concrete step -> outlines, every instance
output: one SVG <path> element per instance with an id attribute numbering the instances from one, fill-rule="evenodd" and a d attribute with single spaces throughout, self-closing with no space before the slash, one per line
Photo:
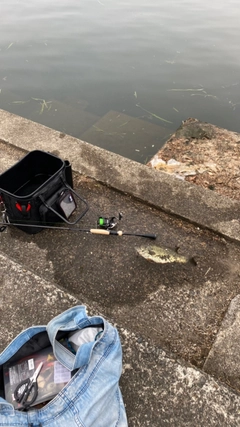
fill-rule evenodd
<path id="1" fill-rule="evenodd" d="M 115 214 L 122 209 L 126 215 L 122 222 L 126 230 L 140 225 L 148 232 L 150 225 L 159 236 L 156 242 L 159 246 L 174 247 L 177 243 L 187 256 L 194 255 L 198 266 L 170 264 L 162 265 L 151 264 L 137 256 L 135 247 L 141 243 L 136 239 L 127 237 L 119 240 L 84 234 L 57 231 L 46 231 L 33 236 L 13 228 L 9 229 L 0 235 L 0 246 L 3 253 L 46 280 L 55 281 L 58 287 L 64 289 L 89 305 L 98 300 L 110 316 L 123 327 L 133 332 L 144 340 L 151 336 L 152 343 L 177 354 L 181 357 L 202 368 L 214 341 L 218 336 L 218 330 L 232 298 L 239 292 L 238 287 L 239 262 L 240 258 L 239 247 L 227 243 L 218 237 L 203 232 L 182 222 L 173 221 L 141 203 L 137 203 L 128 198 L 109 189 L 105 186 L 77 175 L 76 185 L 80 193 L 88 200 L 90 207 L 88 214 L 82 219 L 83 228 L 93 227 L 96 222 L 97 215 L 105 212 Z M 6 170 L 23 156 L 24 151 L 9 144 L 0 142 L 0 171 Z M 226 374 L 226 365 L 224 376 L 220 375 L 223 363 L 219 362 L 216 367 L 217 355 L 213 353 L 212 364 L 215 370 L 205 369 L 215 375 L 218 368 L 220 374 L 217 378 L 229 380 Z M 227 359 L 231 364 L 231 369 L 236 373 L 239 369 L 238 359 L 233 357 Z M 231 339 L 231 345 L 235 345 L 235 354 L 238 352 L 237 340 Z M 236 381 L 231 374 L 231 385 L 236 387 Z M 152 320 L 156 325 L 146 321 L 146 317 Z M 52 134 L 50 129 L 44 128 L 45 132 Z M 42 126 L 36 125 L 42 130 Z"/>
<path id="2" fill-rule="evenodd" d="M 11 112 L 19 115 L 23 117 L 27 117 L 33 121 L 44 125 L 45 126 L 50 126 L 62 133 L 71 135 L 78 137 L 88 129 L 96 122 L 99 120 L 99 116 L 94 115 L 86 110 L 87 104 L 84 100 L 69 100 L 70 106 L 58 100 L 52 99 L 41 99 L 33 96 L 23 100 L 20 96 L 9 91 L 1 91 L 0 107 L 4 106 Z"/>
<path id="3" fill-rule="evenodd" d="M 151 335 L 152 343 L 177 354 L 182 358 L 201 368 L 217 335 L 223 316 L 237 288 L 235 277 L 230 281 L 228 271 L 219 258 L 219 253 L 231 264 L 231 260 L 234 255 L 237 265 L 240 258 L 240 250 L 216 237 L 185 226 L 182 222 L 171 221 L 145 205 L 117 193 L 96 182 L 76 176 L 75 183 L 79 193 L 89 202 L 90 210 L 78 226 L 83 229 L 94 228 L 98 215 L 105 213 L 116 215 L 118 211 L 123 210 L 125 216 L 119 226 L 126 230 L 153 231 L 159 235 L 155 243 L 161 247 L 174 247 L 178 244 L 182 253 L 188 256 L 194 256 L 198 265 L 173 263 L 158 265 L 147 261 L 137 255 L 136 248 L 152 243 L 146 240 L 128 236 L 121 238 L 89 235 L 91 233 L 72 233 L 68 231 L 47 230 L 35 235 L 29 235 L 13 227 L 0 234 L 1 251 L 26 268 L 30 269 L 46 280 L 54 280 L 58 286 L 76 297 L 90 304 L 94 301 L 99 301 L 111 317 L 123 327 L 132 331 L 145 340 Z M 152 321 L 146 323 L 146 317 Z"/>
<path id="4" fill-rule="evenodd" d="M 65 136 L 57 131 L 0 109 L 0 141 L 4 141 L 18 148 L 28 151 L 38 149 L 53 152 L 63 158 L 67 159 L 72 163 L 73 169 L 106 185 L 140 200 L 148 205 L 152 205 L 159 210 L 178 217 L 212 231 L 234 241 L 240 242 L 240 233 L 239 218 L 240 202 L 217 195 L 214 191 L 203 189 L 185 182 L 165 173 L 155 171 L 129 159 L 92 145 L 86 142 L 67 135 Z"/>
<path id="5" fill-rule="evenodd" d="M 129 158 L 145 164 L 147 157 L 146 152 L 152 151 L 155 154 L 157 147 L 161 146 L 168 136 L 170 136 L 173 132 L 169 127 L 165 127 L 162 125 L 157 125 L 141 118 L 135 118 L 121 112 L 114 111 L 110 111 L 95 123 L 88 130 L 81 134 L 82 139 L 94 145 L 98 146 L 107 150 L 116 152 Z"/>
<path id="6" fill-rule="evenodd" d="M 8 169 L 20 160 L 25 154 L 23 150 L 19 149 L 18 150 L 10 145 L 0 141 L 0 160 L 1 158 L 0 165 L 0 174 L 7 170 Z"/>
<path id="7" fill-rule="evenodd" d="M 0 235 L 0 245 L 2 256 L 17 265 L 12 282 L 8 282 L 8 271 L 11 265 L 2 268 L 3 276 L 1 314 L 2 324 L 11 325 L 8 307 L 16 311 L 15 322 L 25 329 L 27 321 L 42 322 L 42 308 L 46 301 L 53 305 L 53 310 L 43 309 L 46 320 L 77 301 L 87 304 L 92 314 L 98 312 L 118 325 L 123 341 L 125 371 L 121 382 L 131 426 L 174 426 L 217 425 L 238 425 L 236 420 L 239 415 L 239 395 L 194 367 L 185 363 L 184 358 L 201 367 L 207 357 L 204 368 L 222 380 L 228 380 L 227 371 L 224 377 L 219 370 L 221 361 L 217 354 L 225 343 L 226 334 L 230 339 L 226 351 L 231 352 L 238 336 L 229 326 L 221 336 L 221 323 L 231 301 L 239 292 L 240 251 L 238 245 L 220 238 L 218 233 L 240 241 L 239 216 L 239 204 L 209 192 L 194 188 L 150 170 L 144 166 L 67 136 L 61 138 L 58 132 L 8 113 L 1 111 L 0 139 L 7 142 L 0 142 L 0 172 L 7 169 L 24 155 L 26 150 L 41 149 L 54 151 L 61 157 L 71 160 L 75 170 L 85 175 L 75 174 L 76 186 L 80 192 L 90 203 L 90 211 L 83 220 L 84 227 L 94 226 L 98 214 L 114 215 L 120 210 L 124 210 L 124 230 L 152 231 L 158 234 L 157 245 L 171 247 L 180 246 L 180 253 L 195 257 L 198 266 L 170 264 L 162 265 L 151 264 L 136 255 L 136 246 L 147 242 L 126 237 L 120 238 L 49 231 L 30 236 L 13 227 Z M 34 291 L 38 299 L 36 317 L 26 315 L 28 305 L 33 303 Z M 20 271 L 26 274 L 29 291 L 18 297 L 25 276 Z M 231 379 L 239 372 L 234 364 L 238 359 L 233 356 L 227 360 L 232 364 Z M 235 302 L 235 311 L 230 307 L 232 324 L 238 315 L 239 305 Z M 191 221 L 180 220 L 163 213 L 161 208 Z M 10 339 L 18 332 L 14 329 L 6 339 Z M 48 294 L 48 286 L 53 286 L 54 292 Z M 117 192 L 106 185 L 111 185 L 122 192 Z M 5 327 L 3 334 L 5 338 L 9 328 Z M 202 229 L 216 230 L 218 234 Z M 12 295 L 16 295 L 15 307 Z M 219 347 L 213 347 L 219 341 Z M 190 223 L 197 223 L 199 228 Z"/>
<path id="8" fill-rule="evenodd" d="M 160 427 L 169 425 L 174 427 L 217 426 L 224 426 L 235 427 L 239 425 L 240 403 L 240 396 L 224 385 L 216 381 L 208 375 L 165 352 L 160 348 L 151 344 L 151 337 L 146 341 L 142 341 L 131 331 L 117 325 L 121 337 L 123 349 L 123 374 L 121 380 L 121 386 L 128 417 L 129 427 L 146 426 Z M 1 272 L 0 287 L 1 326 L 0 333 L 0 352 L 22 330 L 34 324 L 46 324 L 52 317 L 72 306 L 83 303 L 70 294 L 60 289 L 50 282 L 35 274 L 0 252 L 0 268 Z M 100 305 L 92 304 L 87 308 L 90 315 L 101 314 L 111 321 Z"/>
<path id="9" fill-rule="evenodd" d="M 240 294 L 233 298 L 225 315 L 222 323 L 212 347 L 204 364 L 203 368 L 204 370 L 225 383 L 230 385 L 240 393 Z"/>

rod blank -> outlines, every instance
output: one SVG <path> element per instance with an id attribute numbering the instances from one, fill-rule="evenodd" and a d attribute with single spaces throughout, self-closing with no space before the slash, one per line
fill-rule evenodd
<path id="1" fill-rule="evenodd" d="M 154 239 L 156 239 L 157 235 L 156 234 L 152 234 L 146 233 L 147 234 L 137 233 L 132 233 L 120 231 L 111 230 L 97 229 L 89 229 L 90 233 L 94 234 L 111 235 L 123 236 L 124 235 L 132 236 L 143 237 Z"/>
<path id="2" fill-rule="evenodd" d="M 42 229 L 50 229 L 67 231 L 82 232 L 101 235 L 106 235 L 125 236 L 123 235 L 130 236 L 143 237 L 152 239 L 156 239 L 158 235 L 154 234 L 146 233 L 147 234 L 141 233 L 134 233 L 119 231 L 112 230 L 98 229 L 83 229 L 76 227 L 70 227 L 52 226 L 40 225 L 36 224 L 14 223 L 0 223 L 0 227 L 3 228 L 8 226 L 25 227 L 34 227 Z"/>

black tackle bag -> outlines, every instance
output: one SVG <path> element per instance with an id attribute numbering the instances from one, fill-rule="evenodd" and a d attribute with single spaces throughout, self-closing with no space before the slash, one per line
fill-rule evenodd
<path id="1" fill-rule="evenodd" d="M 58 222 L 65 222 L 70 225 L 76 224 L 85 214 L 88 209 L 88 204 L 80 195 L 73 190 L 73 184 L 71 164 L 66 159 L 65 161 L 50 153 L 38 150 L 31 151 L 17 163 L 9 169 L 0 175 L 0 202 L 3 207 L 5 221 L 13 224 L 24 231 L 30 234 L 35 234 L 42 230 L 41 225 L 45 226 L 52 225 Z M 77 217 L 72 223 L 68 219 L 77 208 L 77 200 L 81 203 L 81 211 L 77 210 Z"/>

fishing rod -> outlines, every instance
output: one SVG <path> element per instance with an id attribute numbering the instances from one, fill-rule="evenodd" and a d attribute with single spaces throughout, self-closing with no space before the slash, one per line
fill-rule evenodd
<path id="1" fill-rule="evenodd" d="M 45 225 L 33 224 L 18 223 L 10 222 L 3 222 L 1 223 L 0 224 L 0 232 L 4 231 L 6 227 L 12 226 L 21 227 L 32 227 L 42 229 L 58 230 L 71 231 L 78 232 L 82 232 L 101 235 L 105 235 L 124 236 L 124 235 L 128 236 L 143 237 L 152 239 L 156 239 L 157 235 L 156 234 L 148 233 L 137 233 L 127 232 L 101 228 L 94 229 L 94 228 L 87 229 L 83 229 L 76 227 L 66 227 Z"/>

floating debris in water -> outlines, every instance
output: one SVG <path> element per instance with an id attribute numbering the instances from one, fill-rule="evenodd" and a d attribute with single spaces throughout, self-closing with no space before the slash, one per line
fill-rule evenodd
<path id="1" fill-rule="evenodd" d="M 210 97 L 216 99 L 218 99 L 218 97 L 210 94 L 207 94 L 204 90 L 204 92 L 200 94 L 198 93 L 199 94 L 194 94 L 194 93 L 190 95 L 193 96 L 202 96 L 206 98 L 206 97 Z"/>
<path id="2" fill-rule="evenodd" d="M 26 101 L 14 101 L 11 103 L 16 104 L 24 104 L 30 101 L 28 100 Z"/>
<path id="3" fill-rule="evenodd" d="M 39 101 L 41 106 L 41 109 L 39 113 L 41 115 L 43 112 L 45 108 L 48 112 L 51 109 L 52 105 L 51 106 L 52 102 L 53 101 L 47 101 L 47 103 L 44 99 L 34 98 L 32 96 L 32 100 Z M 51 105 L 48 105 L 49 104 Z"/>
<path id="4" fill-rule="evenodd" d="M 10 43 L 6 49 L 7 50 L 11 48 L 11 46 L 15 43 L 11 42 L 13 43 Z"/>
<path id="5" fill-rule="evenodd" d="M 130 122 L 128 121 L 125 122 L 118 126 L 119 128 L 124 126 Z"/>
<path id="6" fill-rule="evenodd" d="M 203 88 L 199 88 L 195 89 L 191 88 L 182 89 L 178 88 L 174 88 L 172 89 L 168 89 L 167 91 L 183 92 L 200 92 L 202 91 L 206 93 Z"/>
<path id="7" fill-rule="evenodd" d="M 143 246 L 136 248 L 137 253 L 141 256 L 147 260 L 151 262 L 163 264 L 176 262 L 177 263 L 187 263 L 190 261 L 194 262 L 193 258 L 188 258 L 177 253 L 177 248 L 176 251 L 175 251 L 171 249 L 158 246 L 151 245 L 149 246 Z"/>
<path id="8" fill-rule="evenodd" d="M 140 106 L 140 104 L 136 104 L 136 108 L 137 107 L 146 112 L 157 119 L 164 122 L 171 123 L 172 123 L 172 122 L 165 119 L 157 115 L 156 114 L 149 111 Z"/>
<path id="9" fill-rule="evenodd" d="M 134 96 L 137 100 L 137 92 L 135 90 L 134 95 Z"/>

